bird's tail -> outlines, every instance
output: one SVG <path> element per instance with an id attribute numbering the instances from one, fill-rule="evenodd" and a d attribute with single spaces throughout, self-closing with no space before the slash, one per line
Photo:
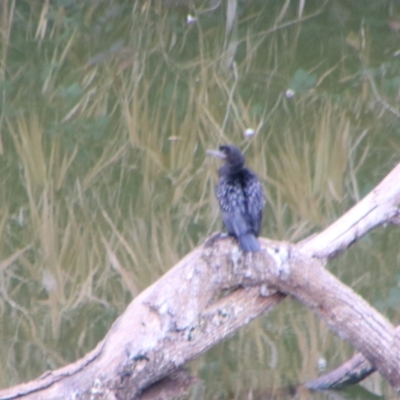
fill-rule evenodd
<path id="1" fill-rule="evenodd" d="M 247 234 L 242 235 L 238 238 L 241 249 L 245 252 L 256 252 L 260 251 L 260 245 L 256 237 L 252 234 L 251 233 L 247 233 Z"/>

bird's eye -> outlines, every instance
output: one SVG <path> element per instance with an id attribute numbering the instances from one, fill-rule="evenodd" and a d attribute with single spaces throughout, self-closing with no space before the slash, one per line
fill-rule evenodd
<path id="1" fill-rule="evenodd" d="M 224 153 L 226 155 L 230 154 L 229 153 L 229 147 L 225 146 L 221 146 L 220 149 L 220 151 Z"/>

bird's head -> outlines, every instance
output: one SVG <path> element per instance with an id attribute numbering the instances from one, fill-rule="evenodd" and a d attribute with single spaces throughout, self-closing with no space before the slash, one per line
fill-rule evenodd
<path id="1" fill-rule="evenodd" d="M 245 159 L 239 148 L 233 145 L 221 145 L 218 150 L 208 150 L 207 153 L 214 156 L 224 159 L 226 164 L 228 165 L 230 169 L 240 169 L 244 167 Z"/>

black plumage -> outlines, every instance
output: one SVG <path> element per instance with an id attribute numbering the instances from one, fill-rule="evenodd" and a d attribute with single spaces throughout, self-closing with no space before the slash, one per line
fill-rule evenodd
<path id="1" fill-rule="evenodd" d="M 249 169 L 245 167 L 245 158 L 239 149 L 232 145 L 220 146 L 219 151 L 210 151 L 211 154 L 224 158 L 225 162 L 218 171 L 219 176 L 219 180 L 216 190 L 216 195 L 221 209 L 224 226 L 228 233 L 238 239 L 241 249 L 245 252 L 255 252 L 260 250 L 260 246 L 257 238 L 259 235 L 262 223 L 263 211 L 266 201 L 261 184 L 256 174 Z"/>

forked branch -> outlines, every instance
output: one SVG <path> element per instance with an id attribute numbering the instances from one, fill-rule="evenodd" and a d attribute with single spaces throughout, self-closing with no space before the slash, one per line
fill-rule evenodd
<path id="1" fill-rule="evenodd" d="M 335 332 L 350 342 L 396 389 L 400 391 L 400 347 L 394 327 L 359 296 L 324 269 L 324 259 L 338 254 L 375 226 L 392 221 L 399 215 L 400 191 L 400 164 L 365 199 L 319 235 L 296 245 L 260 239 L 261 252 L 243 254 L 233 239 L 210 240 L 189 254 L 165 275 L 138 296 L 112 326 L 104 340 L 90 353 L 82 359 L 58 370 L 49 372 L 34 381 L 0 392 L 0 399 L 54 399 L 62 398 L 91 399 L 116 398 L 121 399 L 137 397 L 153 384 L 170 375 L 180 367 L 201 354 L 261 314 L 271 310 L 287 295 L 292 295 L 324 319 Z"/>

